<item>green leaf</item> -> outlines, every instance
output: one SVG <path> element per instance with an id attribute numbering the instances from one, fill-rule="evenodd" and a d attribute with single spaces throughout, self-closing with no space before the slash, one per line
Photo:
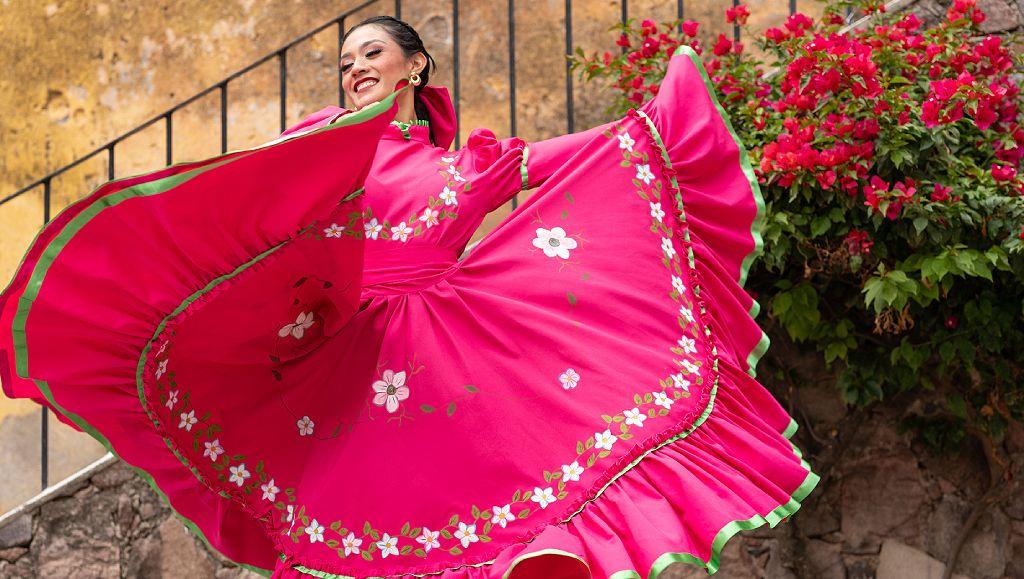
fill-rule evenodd
<path id="1" fill-rule="evenodd" d="M 811 237 L 817 237 L 827 232 L 831 225 L 830 219 L 827 216 L 821 215 L 814 218 L 811 223 Z"/>
<path id="2" fill-rule="evenodd" d="M 451 417 L 454 413 L 456 409 L 456 403 L 453 401 L 448 404 L 446 411 L 447 416 Z"/>

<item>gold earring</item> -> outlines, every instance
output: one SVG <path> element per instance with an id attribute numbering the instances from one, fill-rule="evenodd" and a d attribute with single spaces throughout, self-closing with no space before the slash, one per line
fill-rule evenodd
<path id="1" fill-rule="evenodd" d="M 412 84 L 417 86 L 421 83 L 421 78 L 417 72 L 412 72 L 410 76 L 410 80 Z"/>

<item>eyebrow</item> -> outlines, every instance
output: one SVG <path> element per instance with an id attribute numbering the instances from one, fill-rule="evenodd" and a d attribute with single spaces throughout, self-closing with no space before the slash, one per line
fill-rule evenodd
<path id="1" fill-rule="evenodd" d="M 361 49 L 374 42 L 383 42 L 379 39 L 372 39 L 362 43 L 359 48 Z M 351 52 L 345 52 L 339 57 L 342 58 L 342 59 L 346 57 L 351 56 Z"/>

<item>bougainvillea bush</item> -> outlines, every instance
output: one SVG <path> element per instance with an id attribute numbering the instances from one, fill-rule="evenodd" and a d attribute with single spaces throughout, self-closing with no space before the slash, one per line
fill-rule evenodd
<path id="1" fill-rule="evenodd" d="M 887 14 L 881 2 L 829 2 L 821 20 L 797 14 L 756 37 L 745 27 L 749 10 L 742 4 L 725 12 L 727 21 L 742 28 L 740 38 L 761 48 L 759 58 L 724 33 L 705 47 L 697 40 L 700 24 L 688 21 L 659 24 L 632 20 L 616 28 L 616 47 L 600 56 L 577 51 L 572 66 L 586 80 L 606 80 L 616 88 L 615 115 L 656 95 L 670 55 L 683 42 L 700 53 L 721 101 L 750 154 L 766 204 L 765 251 L 750 274 L 748 289 L 769 313 L 766 324 L 820 354 L 849 404 L 861 406 L 896 395 L 908 401 L 908 422 L 936 446 L 956 446 L 968 432 L 992 443 L 1024 417 L 1024 181 L 1019 169 L 1024 150 L 1018 57 L 1007 48 L 1007 40 L 978 32 L 985 17 L 972 0 L 954 0 L 943 22 L 925 28 L 914 14 Z M 872 18 L 866 26 L 850 27 L 844 16 L 850 8 Z"/>

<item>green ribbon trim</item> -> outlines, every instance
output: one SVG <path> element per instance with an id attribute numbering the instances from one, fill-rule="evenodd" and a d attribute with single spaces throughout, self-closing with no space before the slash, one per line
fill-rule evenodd
<path id="1" fill-rule="evenodd" d="M 429 121 L 425 120 L 416 119 L 411 121 L 401 121 L 395 120 L 391 121 L 391 124 L 399 128 L 402 133 L 405 140 L 410 140 L 411 136 L 409 130 L 410 126 L 425 126 L 429 127 Z"/>
<path id="2" fill-rule="evenodd" d="M 522 158 L 520 167 L 521 183 L 521 190 L 526 191 L 528 188 L 529 181 L 528 174 L 528 165 L 529 147 L 528 145 L 523 148 Z"/>
<path id="3" fill-rule="evenodd" d="M 130 198 L 154 195 L 164 192 L 198 175 L 249 155 L 242 155 L 231 158 L 238 150 L 213 157 L 210 160 L 223 159 L 195 170 L 146 183 L 139 184 L 96 200 L 69 222 L 59 234 L 48 244 L 35 265 L 24 292 L 20 299 L 11 330 L 18 376 L 28 378 L 28 350 L 25 338 L 25 325 L 33 303 L 37 297 L 49 268 L 69 241 L 93 218 L 104 210 Z M 123 460 L 105 436 L 79 415 L 66 409 L 55 400 L 48 382 L 32 379 L 42 394 L 54 408 L 99 442 L 112 454 L 128 466 L 154 490 L 160 498 L 193 534 L 199 536 L 209 549 L 238 566 L 269 578 L 272 570 L 233 561 L 214 546 L 195 523 L 175 509 L 167 496 L 149 473 Z M 364 122 L 385 113 L 404 88 L 396 91 L 384 99 L 359 111 L 341 117 L 338 121 L 309 132 L 310 133 L 332 130 Z M 230 276 L 277 249 L 286 242 L 281 242 L 234 271 Z M 183 457 L 171 448 L 172 453 L 187 466 Z M 143 351 L 143 358 L 151 346 L 151 339 Z M 27 252 L 19 266 L 19 271 L 28 256 Z M 246 150 L 251 152 L 264 148 L 261 146 Z M 149 415 L 149 410 L 143 402 L 143 407 Z M 265 146 L 276 146 L 277 141 Z M 40 238 L 41 230 L 34 239 Z M 361 193 L 357 190 L 351 196 Z"/>

